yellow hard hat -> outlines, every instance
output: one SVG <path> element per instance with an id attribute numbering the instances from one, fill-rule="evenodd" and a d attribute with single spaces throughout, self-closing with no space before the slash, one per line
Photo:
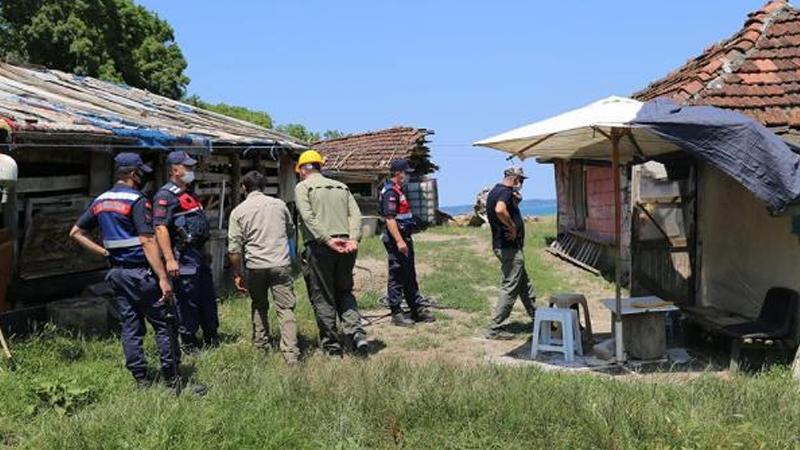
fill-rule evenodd
<path id="1" fill-rule="evenodd" d="M 295 167 L 295 171 L 299 173 L 301 166 L 308 164 L 316 163 L 320 165 L 324 165 L 324 159 L 320 153 L 315 150 L 311 149 L 304 152 L 300 155 L 298 162 Z"/>

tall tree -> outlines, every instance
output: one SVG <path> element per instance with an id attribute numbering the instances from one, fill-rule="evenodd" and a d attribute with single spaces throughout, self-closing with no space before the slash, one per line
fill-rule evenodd
<path id="1" fill-rule="evenodd" d="M 183 95 L 190 78 L 183 74 L 188 64 L 174 39 L 174 32 L 170 25 L 155 14 L 129 0 L 0 0 L 0 57 L 13 62 L 25 62 L 127 84 L 176 99 Z"/>

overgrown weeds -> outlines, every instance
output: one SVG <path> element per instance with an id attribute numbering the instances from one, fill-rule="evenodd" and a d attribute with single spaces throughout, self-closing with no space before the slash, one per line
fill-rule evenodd
<path id="1" fill-rule="evenodd" d="M 800 393 L 785 367 L 754 376 L 734 376 L 726 380 L 710 374 L 682 383 L 639 383 L 592 376 L 545 373 L 529 367 L 465 366 L 434 358 L 422 361 L 414 358 L 414 352 L 428 350 L 446 338 L 435 333 L 438 322 L 425 329 L 404 357 L 334 361 L 312 354 L 301 367 L 286 367 L 279 354 L 254 351 L 249 342 L 249 300 L 237 296 L 221 305 L 223 332 L 229 337 L 222 346 L 185 359 L 195 370 L 195 378 L 209 385 L 209 394 L 202 399 L 186 395 L 176 398 L 164 389 L 137 390 L 125 369 L 117 338 L 84 339 L 51 329 L 14 346 L 20 364 L 17 373 L 0 373 L 0 447 L 42 449 L 203 448 L 226 449 L 255 448 L 565 448 L 800 448 Z M 448 241 L 418 243 L 420 254 L 437 269 L 422 280 L 424 289 L 463 310 L 483 311 L 488 291 L 498 276 L 491 254 Z M 301 282 L 297 285 L 299 329 L 307 350 L 316 346 L 316 326 Z M 446 230 L 469 239 L 487 239 L 484 230 Z M 156 356 L 151 333 L 146 340 L 148 357 L 154 365 Z M 476 327 L 486 316 L 472 313 Z M 39 405 L 32 415 L 30 405 Z"/>

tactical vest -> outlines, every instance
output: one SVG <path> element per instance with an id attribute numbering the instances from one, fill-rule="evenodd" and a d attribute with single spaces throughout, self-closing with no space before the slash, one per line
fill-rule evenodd
<path id="1" fill-rule="evenodd" d="M 406 197 L 401 188 L 391 181 L 387 181 L 379 194 L 379 213 L 381 216 L 385 216 L 385 211 L 383 211 L 383 201 L 385 194 L 392 190 L 398 195 L 398 203 L 395 218 L 401 230 L 410 233 L 415 231 L 416 223 L 413 217 L 410 205 Z"/>
<path id="2" fill-rule="evenodd" d="M 210 236 L 210 231 L 209 224 L 200 201 L 194 194 L 182 189 L 173 183 L 169 183 L 161 189 L 167 191 L 174 195 L 177 199 L 178 205 L 173 214 L 173 241 L 182 247 L 197 248 L 202 247 L 206 242 Z"/>
<path id="3" fill-rule="evenodd" d="M 134 204 L 145 196 L 142 193 L 132 188 L 124 187 L 116 187 L 96 197 L 91 206 L 92 214 L 97 218 L 100 229 L 104 247 L 109 253 L 112 264 L 127 265 L 145 264 L 146 260 L 139 236 L 132 218 Z"/>

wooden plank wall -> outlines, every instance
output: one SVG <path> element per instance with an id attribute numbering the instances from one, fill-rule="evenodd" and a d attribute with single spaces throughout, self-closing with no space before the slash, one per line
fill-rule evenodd
<path id="1" fill-rule="evenodd" d="M 4 213 L 4 225 L 16 235 L 13 268 L 15 279 L 41 282 L 59 274 L 78 273 L 104 268 L 105 264 L 78 248 L 67 237 L 69 229 L 90 200 L 111 187 L 113 175 L 112 148 L 107 146 L 88 146 L 84 148 L 60 148 L 38 147 L 21 148 L 12 155 L 18 163 L 20 176 L 15 192 L 11 193 L 6 209 L 16 213 Z M 291 170 L 290 164 L 281 165 L 268 154 L 262 155 L 258 150 L 243 158 L 235 150 L 221 150 L 212 155 L 200 157 L 200 166 L 197 172 L 197 192 L 203 200 L 217 243 L 217 254 L 224 250 L 228 216 L 233 207 L 240 201 L 239 188 L 241 176 L 249 170 L 258 170 L 267 176 L 268 185 L 266 191 L 269 195 L 282 196 L 279 171 Z M 155 168 L 155 178 L 152 187 L 157 190 L 168 178 L 164 152 L 142 152 L 143 158 Z M 283 173 L 283 186 L 293 189 L 294 174 Z M 215 279 L 220 280 L 225 262 L 220 260 L 215 265 Z M 66 288 L 76 289 L 66 277 Z"/>

